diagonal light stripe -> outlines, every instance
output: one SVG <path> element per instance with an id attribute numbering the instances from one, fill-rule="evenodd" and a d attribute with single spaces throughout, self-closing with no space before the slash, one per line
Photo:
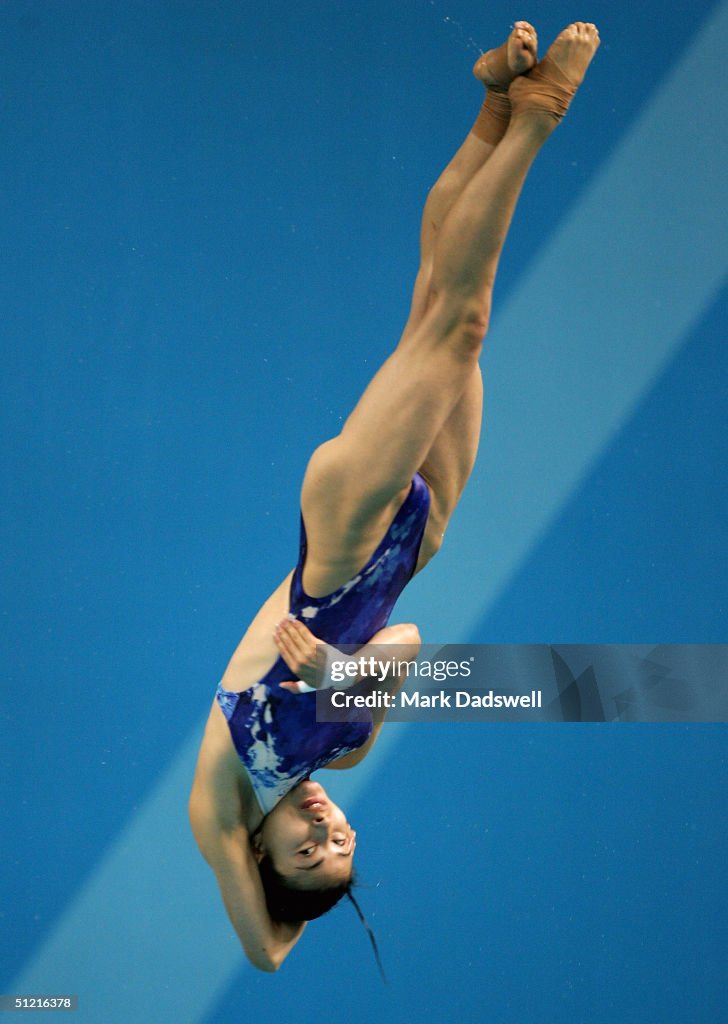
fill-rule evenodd
<path id="1" fill-rule="evenodd" d="M 724 77 L 720 47 L 713 42 L 728 35 L 728 3 L 721 4 L 557 234 L 542 253 L 494 325 L 486 369 L 489 380 L 486 443 L 444 555 L 409 592 L 403 610 L 431 638 L 463 642 L 634 407 L 724 281 L 728 262 L 728 237 L 723 217 L 723 169 L 728 162 L 728 137 L 715 129 L 717 85 Z M 242 959 L 238 945 L 227 925 L 214 886 L 194 852 L 185 819 L 185 801 L 199 735 L 194 734 L 177 757 L 131 825 L 111 849 L 31 963 L 11 987 L 16 991 L 78 990 L 83 1002 L 78 1019 L 109 1022 L 147 1019 L 152 1005 L 155 1021 L 201 1021 Z M 349 805 L 394 746 L 404 727 L 390 727 L 366 765 L 347 779 Z"/>

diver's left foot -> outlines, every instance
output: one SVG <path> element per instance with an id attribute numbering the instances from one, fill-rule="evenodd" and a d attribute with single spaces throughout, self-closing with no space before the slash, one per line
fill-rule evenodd
<path id="1" fill-rule="evenodd" d="M 537 37 L 535 29 L 527 21 L 518 21 L 506 41 L 497 48 L 484 53 L 476 62 L 472 73 L 488 88 L 506 93 L 510 84 L 517 76 L 527 73 L 537 62 Z"/>

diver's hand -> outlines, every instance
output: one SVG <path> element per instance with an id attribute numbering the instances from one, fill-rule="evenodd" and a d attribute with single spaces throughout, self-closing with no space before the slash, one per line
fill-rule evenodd
<path id="1" fill-rule="evenodd" d="M 388 676 L 390 683 L 384 687 L 392 692 L 391 685 L 398 689 L 406 677 L 409 663 L 417 658 L 422 643 L 416 624 L 408 623 L 387 626 L 375 634 L 368 643 L 358 648 L 355 655 L 346 655 L 335 647 L 320 640 L 300 621 L 291 616 L 279 622 L 274 631 L 274 641 L 284 661 L 300 681 L 283 681 L 280 686 L 294 693 L 302 693 L 334 685 L 339 689 L 347 689 L 368 678 L 372 680 L 372 685 L 381 685 L 378 677 L 369 673 L 364 667 L 372 660 L 391 661 L 395 655 L 401 667 Z M 332 677 L 334 667 L 337 672 L 335 685 Z"/>
<path id="2" fill-rule="evenodd" d="M 323 669 L 325 665 L 325 645 L 299 620 L 289 617 L 280 621 L 275 628 L 273 635 L 274 641 L 283 660 L 300 681 L 281 682 L 280 686 L 294 693 L 305 692 L 312 689 L 316 689 L 323 677 Z"/>

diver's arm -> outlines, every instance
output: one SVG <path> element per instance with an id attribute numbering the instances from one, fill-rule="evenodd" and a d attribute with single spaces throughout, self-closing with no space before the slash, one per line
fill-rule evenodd
<path id="1" fill-rule="evenodd" d="M 190 797 L 190 818 L 194 834 L 201 852 L 214 871 L 226 910 L 248 959 L 256 968 L 268 972 L 276 972 L 305 929 L 305 922 L 290 924 L 273 922 L 268 912 L 258 868 L 250 843 L 247 831 L 242 825 L 223 824 L 215 813 L 213 801 L 197 782 Z"/>
<path id="2" fill-rule="evenodd" d="M 366 677 L 359 669 L 363 662 L 373 658 L 377 661 L 387 662 L 394 658 L 403 664 L 414 660 L 419 653 L 421 642 L 417 626 L 410 623 L 388 626 L 376 633 L 368 643 L 358 649 L 354 655 L 344 654 L 332 645 L 323 643 L 302 623 L 294 618 L 288 618 L 277 624 L 274 640 L 281 656 L 293 673 L 301 680 L 286 682 L 279 684 L 295 693 L 315 688 L 322 680 L 327 687 L 333 682 L 338 690 L 349 688 Z M 396 676 L 378 684 L 377 689 L 394 692 L 401 687 L 403 679 Z M 332 674 L 332 669 L 335 664 L 337 672 L 336 678 Z M 322 654 L 326 655 L 326 665 L 324 669 Z"/>
<path id="3" fill-rule="evenodd" d="M 247 833 L 241 836 L 225 835 L 220 837 L 219 845 L 211 865 L 215 873 L 226 910 L 250 962 L 258 969 L 269 972 L 276 971 L 304 931 L 305 921 L 298 924 L 279 923 L 272 921 L 267 910 L 257 864 L 250 848 Z"/>

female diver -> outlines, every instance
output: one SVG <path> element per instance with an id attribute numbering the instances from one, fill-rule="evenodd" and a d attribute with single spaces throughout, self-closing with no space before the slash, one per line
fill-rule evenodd
<path id="1" fill-rule="evenodd" d="M 312 683 L 316 638 L 330 645 L 399 644 L 415 654 L 420 641 L 414 625 L 386 626 L 395 601 L 408 581 L 434 556 L 471 471 L 480 436 L 482 389 L 478 358 L 488 326 L 492 291 L 499 258 L 523 183 L 536 154 L 564 114 L 599 45 L 594 24 L 573 23 L 560 34 L 539 64 L 535 31 L 527 22 L 517 22 L 506 42 L 478 59 L 473 72 L 487 87 L 485 102 L 471 132 L 427 197 L 421 231 L 421 261 L 408 320 L 397 348 L 375 375 L 338 436 L 318 447 L 308 463 L 301 492 L 301 544 L 298 564 L 257 612 L 225 671 L 207 722 L 189 802 L 191 825 L 201 852 L 215 873 L 226 909 L 250 962 L 262 970 L 275 972 L 300 937 L 307 922 L 325 912 L 350 889 L 356 836 L 344 814 L 309 776 L 320 767 L 350 768 L 366 757 L 381 727 L 384 711 L 375 711 L 369 721 L 317 723 Z"/>

